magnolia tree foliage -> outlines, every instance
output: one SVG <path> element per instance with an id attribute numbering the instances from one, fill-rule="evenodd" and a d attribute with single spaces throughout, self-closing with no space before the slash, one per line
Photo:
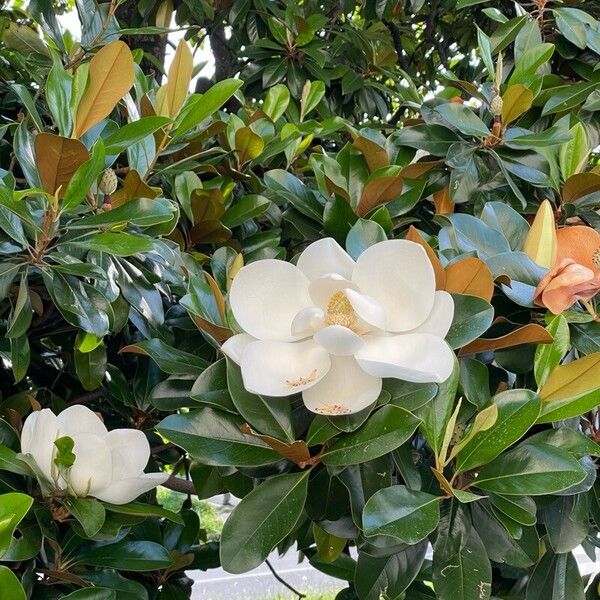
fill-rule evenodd
<path id="1" fill-rule="evenodd" d="M 572 550 L 581 547 L 592 558 L 599 542 L 600 504 L 595 462 L 600 453 L 600 164 L 600 12 L 596 2 L 491 3 L 479 0 L 296 3 L 251 1 L 141 3 L 129 23 L 119 17 L 128 6 L 76 0 L 82 26 L 81 41 L 61 29 L 53 3 L 37 0 L 0 8 L 0 596 L 4 599 L 100 598 L 109 600 L 189 598 L 192 584 L 186 571 L 218 567 L 240 574 L 261 564 L 272 550 L 297 550 L 312 566 L 346 583 L 339 600 L 598 599 L 598 580 L 582 577 Z M 293 273 L 309 296 L 305 249 L 339 278 L 294 332 L 283 333 L 280 307 L 288 291 L 272 273 Z M 241 499 L 216 542 L 209 541 L 190 500 L 226 492 Z M 216 80 L 190 94 L 190 82 L 199 67 L 193 53 L 207 35 L 215 48 Z M 173 14 L 186 33 L 166 74 L 147 42 L 162 43 Z M 188 497 L 177 515 L 158 505 L 153 487 L 159 483 Z M 326 377 L 339 362 L 362 366 L 364 388 Z M 398 331 L 412 342 L 419 326 L 433 339 L 432 346 L 393 341 Z M 285 353 L 255 354 L 263 337 L 286 345 Z M 307 338 L 320 363 L 297 351 L 295 336 Z M 383 355 L 365 350 L 375 336 L 387 349 Z M 381 248 L 409 248 L 397 255 Z"/>

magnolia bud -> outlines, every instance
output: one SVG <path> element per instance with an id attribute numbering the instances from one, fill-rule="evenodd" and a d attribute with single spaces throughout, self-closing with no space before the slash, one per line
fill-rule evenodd
<path id="1" fill-rule="evenodd" d="M 503 107 L 503 101 L 501 96 L 497 95 L 492 100 L 490 104 L 490 109 L 493 115 L 496 116 L 501 116 Z"/>
<path id="2" fill-rule="evenodd" d="M 113 169 L 107 167 L 102 173 L 99 180 L 98 185 L 101 192 L 106 195 L 110 195 L 115 192 L 118 184 L 118 180 L 116 175 Z"/>
<path id="3" fill-rule="evenodd" d="M 554 265 L 557 255 L 557 238 L 554 214 L 552 206 L 548 200 L 544 200 L 541 204 L 537 212 L 534 220 L 524 242 L 523 250 L 534 262 L 543 267 L 550 268 Z"/>

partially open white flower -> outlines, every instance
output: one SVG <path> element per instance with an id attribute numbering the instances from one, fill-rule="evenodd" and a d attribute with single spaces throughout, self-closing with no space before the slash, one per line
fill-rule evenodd
<path id="1" fill-rule="evenodd" d="M 228 299 L 234 316 L 244 333 L 231 337 L 222 347 L 223 352 L 241 366 L 244 385 L 249 392 L 269 396 L 285 396 L 301 392 L 306 406 L 313 412 L 330 415 L 349 414 L 364 409 L 376 400 L 382 388 L 382 378 L 396 378 L 412 382 L 442 382 L 450 376 L 453 368 L 454 354 L 444 339 L 452 323 L 454 308 L 452 297 L 446 291 L 436 291 L 433 268 L 423 248 L 414 242 L 403 240 L 384 241 L 371 246 L 361 254 L 356 262 L 330 237 L 309 245 L 300 256 L 296 266 L 283 261 L 268 259 L 254 262 L 242 268 L 233 281 Z"/>
<path id="2" fill-rule="evenodd" d="M 81 497 L 90 496 L 115 504 L 125 504 L 166 481 L 170 475 L 163 473 L 143 473 L 150 456 L 149 442 L 143 432 L 133 429 L 116 429 L 109 432 L 102 421 L 93 411 L 82 405 L 72 405 L 56 416 L 50 409 L 36 411 L 29 415 L 24 424 L 21 436 L 21 452 L 32 456 L 41 473 L 58 488 Z M 75 463 L 67 469 L 59 469 L 54 462 L 57 452 L 54 441 L 62 437 L 70 437 L 74 442 L 73 452 L 75 456 Z"/>

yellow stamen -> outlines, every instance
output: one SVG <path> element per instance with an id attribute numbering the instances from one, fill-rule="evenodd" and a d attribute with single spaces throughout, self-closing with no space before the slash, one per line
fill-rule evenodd
<path id="1" fill-rule="evenodd" d="M 331 296 L 326 309 L 325 322 L 329 325 L 339 325 L 354 330 L 358 323 L 358 318 L 349 300 L 343 291 L 339 291 Z"/>

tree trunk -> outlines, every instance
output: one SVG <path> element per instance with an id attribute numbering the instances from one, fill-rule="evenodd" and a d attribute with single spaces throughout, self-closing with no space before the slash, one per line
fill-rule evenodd
<path id="1" fill-rule="evenodd" d="M 160 83 L 162 74 L 156 63 L 164 66 L 167 39 L 167 35 L 135 35 L 131 36 L 124 36 L 124 40 L 132 50 L 139 48 L 143 50 L 145 55 L 140 64 L 142 71 L 146 74 L 153 74 L 156 80 Z M 120 22 L 122 27 L 139 27 L 152 24 L 144 21 L 138 10 L 139 1 L 135 0 L 126 0 L 117 10 L 116 15 Z"/>

